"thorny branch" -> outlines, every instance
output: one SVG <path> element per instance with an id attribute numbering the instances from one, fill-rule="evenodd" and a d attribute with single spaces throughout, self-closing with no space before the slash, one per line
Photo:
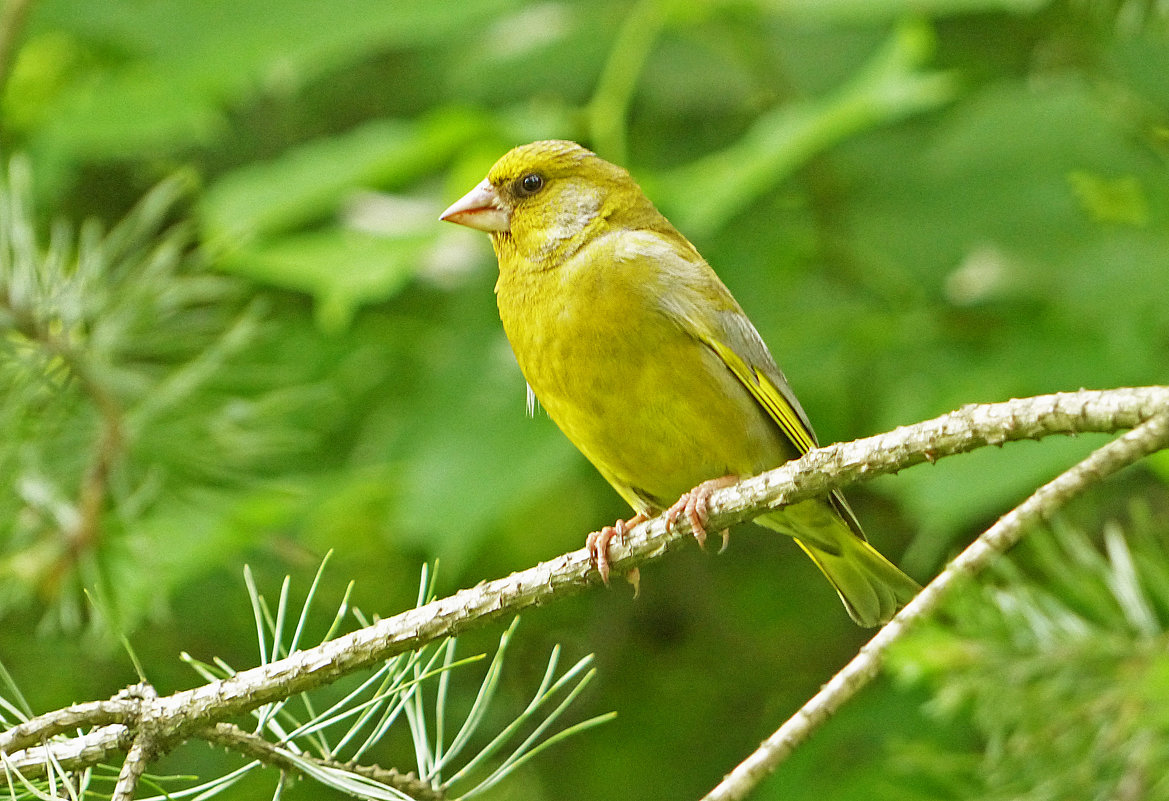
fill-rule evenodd
<path id="1" fill-rule="evenodd" d="M 317 767 L 348 771 L 398 789 L 419 801 L 442 801 L 444 796 L 412 773 L 404 774 L 396 770 L 370 765 L 363 765 L 325 760 L 302 753 L 294 754 L 288 749 L 238 727 L 233 724 L 221 722 L 199 733 L 199 737 L 270 765 L 292 773 L 301 773 L 303 769 L 299 763 L 310 763 Z"/>
<path id="2" fill-rule="evenodd" d="M 425 644 L 579 591 L 599 581 L 584 548 L 512 575 L 475 586 L 277 661 L 189 690 L 158 698 L 142 693 L 124 693 L 106 701 L 85 703 L 48 713 L 0 733 L 1 769 L 17 768 L 27 777 L 44 771 L 47 747 L 74 768 L 94 764 L 112 753 L 132 748 L 141 731 L 149 731 L 149 756 L 161 755 L 188 737 L 214 738 L 218 724 L 261 706 L 312 689 Z M 1048 435 L 1138 429 L 1090 456 L 1081 478 L 1061 484 L 1062 478 L 1042 489 L 1029 503 L 1009 514 L 1013 535 L 993 534 L 1009 524 L 1001 522 L 986 535 L 998 544 L 972 564 L 975 570 L 1053 503 L 1079 491 L 1086 480 L 1095 480 L 1163 445 L 1169 412 L 1169 387 L 1147 387 L 1056 394 L 993 404 L 972 405 L 932 420 L 871 437 L 818 449 L 786 465 L 712 494 L 708 526 L 719 530 L 774 508 L 927 461 L 1019 439 L 1038 439 Z M 633 528 L 623 545 L 614 543 L 611 554 L 614 571 L 623 572 L 655 559 L 693 539 L 684 521 L 669 532 L 660 517 Z M 875 638 L 882 642 L 903 628 L 904 621 L 932 607 L 950 579 L 937 588 L 937 582 Z M 61 736 L 85 727 L 101 727 L 73 739 Z"/>
<path id="3" fill-rule="evenodd" d="M 837 710 L 877 676 L 889 647 L 902 638 L 912 624 L 935 610 L 951 587 L 962 578 L 974 576 L 989 565 L 992 560 L 1016 544 L 1033 525 L 1052 514 L 1067 502 L 1107 476 L 1153 452 L 1169 446 L 1169 416 L 1169 412 L 1149 420 L 1130 432 L 1100 448 L 1044 486 L 998 521 L 957 557 L 859 651 L 857 655 L 775 732 L 701 801 L 738 801 L 744 798 Z"/>

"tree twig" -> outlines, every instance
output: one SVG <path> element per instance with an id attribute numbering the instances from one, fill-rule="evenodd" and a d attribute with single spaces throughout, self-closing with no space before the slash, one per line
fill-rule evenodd
<path id="1" fill-rule="evenodd" d="M 152 758 L 153 749 L 150 742 L 150 738 L 144 731 L 140 731 L 134 739 L 126 757 L 120 772 L 111 797 L 111 801 L 133 801 L 140 780 Z"/>
<path id="2" fill-rule="evenodd" d="M 156 752 L 156 737 L 151 727 L 139 725 L 134 735 L 133 740 L 122 766 L 111 797 L 111 801 L 133 801 L 141 778 Z M 147 684 L 139 684 L 127 689 L 125 694 L 128 698 L 149 702 L 158 697 L 153 687 Z"/>
<path id="3" fill-rule="evenodd" d="M 889 648 L 902 638 L 911 625 L 931 613 L 958 580 L 980 573 L 995 558 L 1016 544 L 1028 530 L 1093 484 L 1148 455 L 1169 445 L 1169 417 L 1168 413 L 1151 419 L 1119 438 L 1096 450 L 1086 458 L 1038 490 L 1024 502 L 1000 519 L 957 557 L 909 604 L 865 645 L 856 656 L 757 749 L 720 782 L 702 801 L 741 801 L 837 710 L 877 676 Z"/>
<path id="4" fill-rule="evenodd" d="M 73 771 L 111 762 L 118 754 L 127 754 L 134 741 L 134 733 L 126 724 L 111 724 L 97 727 L 86 733 L 64 740 L 50 740 L 54 762 L 63 770 Z M 9 755 L 3 752 L 3 767 L 0 774 L 10 781 L 18 773 L 29 778 L 44 775 L 47 771 L 46 749 L 39 747 L 30 747 Z"/>
<path id="5" fill-rule="evenodd" d="M 360 765 L 327 760 L 301 753 L 295 755 L 285 747 L 271 742 L 258 735 L 245 731 L 231 723 L 221 723 L 198 734 L 201 738 L 287 771 L 299 774 L 304 772 L 301 763 L 309 763 L 321 768 L 346 771 L 394 788 L 420 801 L 443 801 L 445 795 L 412 773 L 403 774 L 397 770 L 370 765 Z"/>
<path id="6" fill-rule="evenodd" d="M 503 578 L 481 584 L 273 662 L 162 699 L 123 693 L 111 700 L 78 705 L 40 716 L 0 733 L 0 753 L 34 771 L 42 743 L 78 756 L 75 740 L 52 739 L 87 726 L 105 726 L 101 741 L 88 734 L 84 754 L 106 753 L 125 748 L 141 730 L 151 731 L 151 753 L 159 754 L 217 724 L 261 706 L 315 688 L 425 644 L 579 591 L 599 580 L 584 548 Z M 820 495 L 832 489 L 987 445 L 1060 433 L 1111 432 L 1137 427 L 1139 432 L 1149 432 L 1146 421 L 1169 414 L 1169 386 L 1068 393 L 966 407 L 936 419 L 858 441 L 821 448 L 779 468 L 711 494 L 708 527 L 718 530 L 785 504 Z M 634 527 L 623 545 L 615 543 L 610 553 L 615 571 L 627 571 L 694 540 L 684 522 L 667 532 L 663 517 Z M 1132 432 L 1098 453 L 1133 447 L 1148 434 Z M 1107 473 L 1108 463 L 1092 468 Z"/>

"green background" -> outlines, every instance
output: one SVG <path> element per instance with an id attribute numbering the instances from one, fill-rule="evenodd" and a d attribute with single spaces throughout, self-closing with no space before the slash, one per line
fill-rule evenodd
<path id="1" fill-rule="evenodd" d="M 5 403 L 0 464 L 0 657 L 37 711 L 110 695 L 135 677 L 111 630 L 124 631 L 162 694 L 199 683 L 177 654 L 249 667 L 258 658 L 241 566 L 250 564 L 270 598 L 286 573 L 301 598 L 323 554 L 332 548 L 316 630 L 321 636 L 349 579 L 364 612 L 387 616 L 413 603 L 420 564 L 438 558 L 441 594 L 580 548 L 585 534 L 628 511 L 543 414 L 524 415 L 524 386 L 493 307 L 494 260 L 486 237 L 436 220 L 510 146 L 541 138 L 573 138 L 624 165 L 720 273 L 770 345 L 825 442 L 871 435 L 973 403 L 1068 390 L 1165 383 L 1169 355 L 1169 23 L 1157 3 L 999 0 L 720 2 L 310 0 L 33 0 L 0 104 L 0 154 L 28 165 L 43 242 L 57 220 L 115 225 L 154 184 L 178 172 L 187 188 L 170 220 L 185 227 L 191 264 L 172 284 L 201 299 L 176 316 L 142 320 L 82 342 L 100 356 L 98 378 L 135 422 L 118 448 L 97 538 L 70 552 L 44 496 L 72 507 L 100 430 L 92 396 L 68 381 L 41 388 L 37 407 Z M 619 583 L 527 614 L 511 654 L 499 721 L 518 711 L 554 642 L 573 660 L 595 652 L 600 675 L 573 713 L 579 718 L 616 709 L 617 720 L 547 752 L 490 794 L 495 799 L 696 798 L 710 788 L 839 668 L 869 636 L 851 624 L 829 587 L 790 543 L 745 526 L 720 557 L 691 548 L 644 570 L 640 599 Z M 928 661 L 978 634 L 943 624 L 906 655 L 897 676 L 868 690 L 753 796 L 792 799 L 994 797 L 974 780 L 946 784 L 939 776 L 978 776 L 989 735 L 975 704 L 939 704 L 937 688 L 952 665 Z M 879 480 L 848 492 L 874 543 L 923 582 L 984 527 L 1103 439 L 1086 437 L 986 450 Z M 1169 461 L 1154 458 L 1076 505 L 1075 517 L 1090 535 L 1111 519 L 1165 539 Z M 104 320 L 162 305 L 171 282 L 136 274 L 110 283 Z M 202 746 L 186 746 L 164 768 L 212 777 L 235 759 Z M 15 388 L 31 380 L 10 318 L 4 370 Z M 413 751 L 401 732 L 377 760 L 409 770 Z M 267 773 L 228 797 L 267 797 L 275 779 Z M 490 648 L 498 629 L 467 636 L 464 653 Z M 96 615 L 80 589 L 88 586 L 105 611 Z M 301 783 L 287 797 L 325 797 Z M 1139 527 L 1128 504 L 1142 498 Z"/>

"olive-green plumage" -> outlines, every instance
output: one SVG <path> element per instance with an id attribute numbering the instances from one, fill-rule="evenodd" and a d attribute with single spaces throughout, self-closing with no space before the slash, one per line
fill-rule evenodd
<path id="1" fill-rule="evenodd" d="M 485 181 L 445 213 L 442 218 L 490 231 L 500 270 L 496 291 L 502 323 L 529 387 L 559 427 L 636 511 L 656 515 L 700 482 L 724 476 L 746 477 L 776 466 L 814 447 L 816 439 L 801 407 L 744 311 L 695 248 L 659 213 L 627 172 L 572 142 L 546 141 L 515 148 L 492 167 Z M 887 621 L 919 587 L 869 545 L 842 495 L 835 492 L 829 500 L 806 501 L 756 519 L 760 524 L 794 537 L 835 587 L 855 621 L 868 627 Z"/>

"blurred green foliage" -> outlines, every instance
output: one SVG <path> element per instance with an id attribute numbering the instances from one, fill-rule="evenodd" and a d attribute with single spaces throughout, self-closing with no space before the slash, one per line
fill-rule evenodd
<path id="1" fill-rule="evenodd" d="M 32 1 L 25 24 L 0 31 L 17 48 L 0 94 L 0 141 L 10 222 L 36 208 L 35 224 L 0 246 L 8 298 L 0 294 L 0 654 L 38 710 L 109 694 L 134 678 L 107 629 L 127 632 L 161 692 L 191 684 L 178 652 L 245 665 L 255 653 L 240 567 L 248 561 L 262 578 L 312 572 L 324 551 L 334 547 L 333 580 L 357 579 L 356 602 L 383 615 L 410 605 L 419 562 L 441 559 L 440 589 L 453 590 L 580 546 L 584 533 L 625 513 L 619 500 L 543 416 L 524 416 L 524 386 L 494 313 L 494 265 L 486 238 L 435 220 L 509 146 L 538 138 L 571 137 L 626 165 L 718 270 L 761 330 L 826 441 L 871 434 L 973 402 L 1079 388 L 1164 383 L 1169 356 L 1169 21 L 1152 0 L 699 1 L 341 0 Z M 863 642 L 824 583 L 787 544 L 745 529 L 719 559 L 689 551 L 647 571 L 636 603 L 620 588 L 571 600 L 529 617 L 530 642 L 513 645 L 518 697 L 553 641 L 573 658 L 596 651 L 601 676 L 586 706 L 619 710 L 618 721 L 535 761 L 495 798 L 698 797 L 825 680 Z M 979 452 L 850 491 L 873 540 L 922 580 L 986 524 L 1101 440 L 1089 437 Z M 877 688 L 835 720 L 757 797 L 869 799 L 879 786 L 927 798 L 939 771 L 888 772 L 892 743 L 919 740 L 935 767 L 981 737 L 969 714 L 941 722 L 920 710 L 933 685 Z M 1085 529 L 1128 518 L 1125 495 L 1147 495 L 1153 511 L 1143 528 L 1165 539 L 1169 460 L 1159 458 L 1080 505 Z M 231 760 L 201 748 L 175 755 L 176 770 L 212 774 Z M 13 264 L 40 265 L 25 281 L 43 294 L 12 295 Z M 86 515 L 85 487 L 98 474 L 96 515 Z M 79 592 L 84 585 L 106 611 L 95 615 Z M 409 745 L 382 761 L 409 767 Z M 78 542 L 79 519 L 96 525 Z"/>
<path id="2" fill-rule="evenodd" d="M 919 793 L 897 797 L 1053 800 L 1071 798 L 1163 798 L 1169 796 L 1169 662 L 1166 645 L 1169 640 L 1169 550 L 1161 527 L 1143 504 L 1136 504 L 1126 533 L 1117 524 L 1105 525 L 1103 554 L 1085 533 L 1065 521 L 1028 539 L 1011 563 L 1002 563 L 981 587 L 969 582 L 949 604 L 945 614 L 894 652 L 893 672 L 900 680 L 932 686 L 931 715 L 942 720 L 972 719 L 978 740 L 961 749 L 927 740 L 899 750 L 893 764 L 921 780 Z"/>

